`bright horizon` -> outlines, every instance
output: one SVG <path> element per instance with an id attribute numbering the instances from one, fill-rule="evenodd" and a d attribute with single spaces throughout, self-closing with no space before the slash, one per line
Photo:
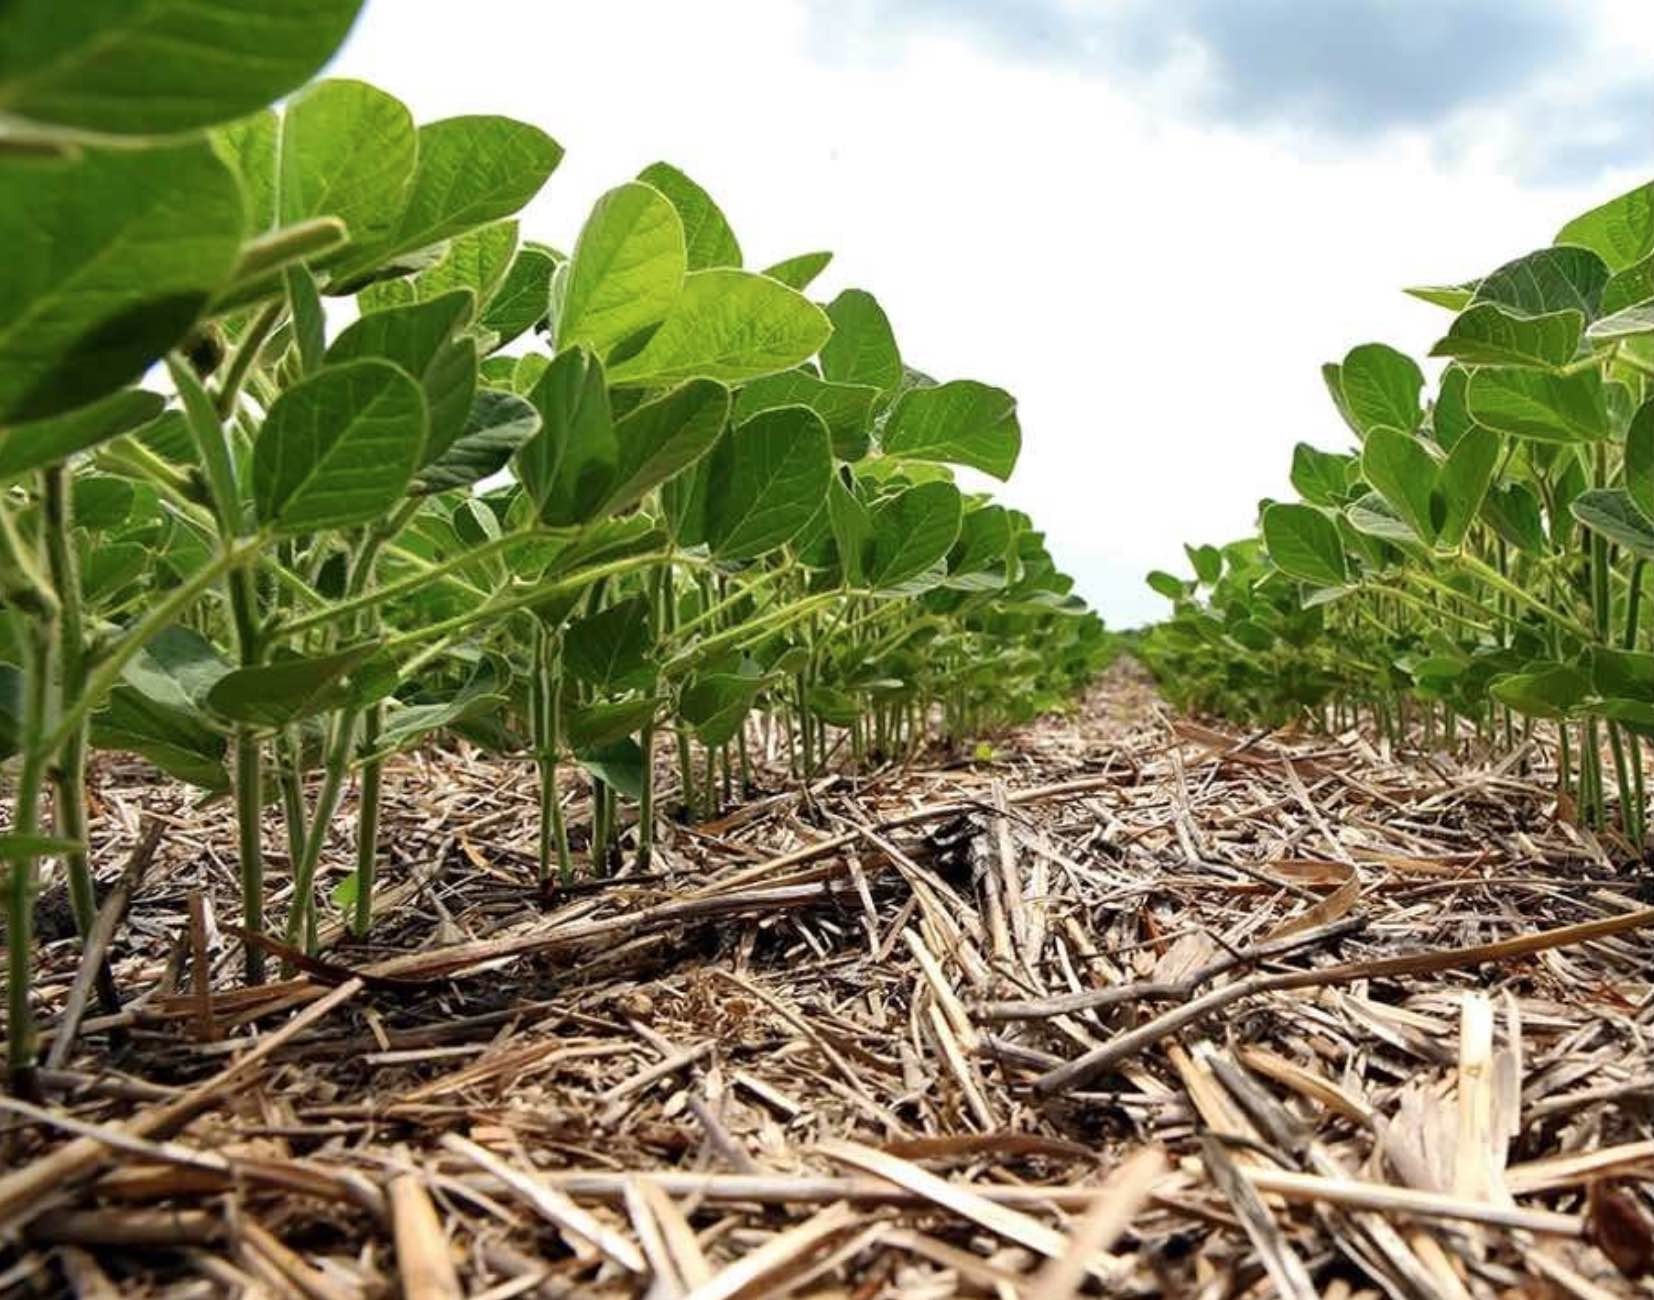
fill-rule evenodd
<path id="1" fill-rule="evenodd" d="M 373 0 L 329 75 L 363 77 L 404 98 L 421 120 L 465 112 L 509 113 L 547 129 L 569 153 L 522 223 L 526 235 L 568 247 L 594 199 L 659 158 L 700 180 L 726 210 L 753 267 L 820 247 L 837 256 L 813 294 L 868 288 L 892 316 L 907 361 L 940 379 L 971 377 L 1006 387 L 1020 399 L 1023 459 L 998 498 L 1032 513 L 1077 589 L 1116 628 L 1156 618 L 1168 607 L 1142 583 L 1150 568 L 1187 572 L 1182 543 L 1221 543 L 1251 532 L 1257 499 L 1286 493 L 1291 446 L 1302 439 L 1332 451 L 1351 443 L 1326 397 L 1318 366 L 1362 342 L 1385 341 L 1422 360 L 1449 317 L 1402 294 L 1403 285 L 1461 281 L 1549 241 L 1567 218 L 1654 175 L 1654 12 L 1629 0 L 1554 6 L 1522 0 L 1347 0 L 1335 17 L 1309 0 L 1057 0 L 825 4 L 824 0 L 710 0 L 692 7 L 637 0 L 553 12 L 528 0 L 475 0 L 461 25 L 437 0 Z"/>

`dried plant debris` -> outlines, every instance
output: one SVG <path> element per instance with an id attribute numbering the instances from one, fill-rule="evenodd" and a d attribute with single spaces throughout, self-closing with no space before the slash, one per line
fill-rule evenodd
<path id="1" fill-rule="evenodd" d="M 1167 715 L 1133 666 L 1120 664 L 1074 717 L 1048 719 L 997 745 L 994 760 L 825 777 L 657 843 L 651 868 L 545 894 L 535 886 L 532 776 L 460 749 L 400 756 L 380 920 L 366 943 L 324 927 L 321 954 L 259 988 L 239 987 L 230 811 L 182 804 L 129 763 L 98 768 L 96 864 L 128 915 L 106 946 L 123 1005 L 109 1014 L 66 940 L 44 947 L 45 1104 L 0 1101 L 0 1293 L 127 1295 L 841 1297 L 1161 1295 L 1165 1296 L 1648 1296 L 1654 1214 L 1654 921 L 1644 877 L 1614 871 L 1557 810 L 1539 738 L 1529 781 L 1475 763 L 1406 765 L 1358 735 L 1235 734 Z M 323 871 L 346 868 L 343 842 Z"/>

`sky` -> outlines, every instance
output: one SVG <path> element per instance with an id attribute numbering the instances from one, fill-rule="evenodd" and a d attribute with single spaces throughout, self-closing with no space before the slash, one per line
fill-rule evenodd
<path id="1" fill-rule="evenodd" d="M 1327 399 L 1319 368 L 1361 342 L 1385 341 L 1421 358 L 1446 328 L 1446 314 L 1400 293 L 1405 285 L 1464 281 L 1549 241 L 1568 217 L 1654 177 L 1654 7 L 1645 0 L 604 0 L 596 5 L 530 0 L 372 0 L 331 72 L 370 80 L 405 99 L 420 120 L 471 112 L 505 113 L 543 126 L 568 155 L 523 220 L 524 235 L 568 248 L 598 196 L 661 158 L 693 175 L 724 207 L 754 268 L 820 248 L 836 260 L 812 291 L 825 299 L 850 286 L 874 292 L 893 321 L 906 361 L 938 379 L 979 378 L 1017 395 L 1024 438 L 1021 464 L 997 497 L 1030 513 L 1077 590 L 1116 628 L 1137 625 L 1167 611 L 1143 583 L 1150 568 L 1188 572 L 1183 543 L 1221 543 L 1251 533 L 1260 498 L 1287 495 L 1291 447 L 1301 440 L 1332 450 L 1351 442 Z"/>

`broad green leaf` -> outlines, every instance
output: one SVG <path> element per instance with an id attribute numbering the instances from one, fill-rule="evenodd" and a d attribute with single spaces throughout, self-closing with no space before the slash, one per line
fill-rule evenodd
<path id="1" fill-rule="evenodd" d="M 610 515 L 629 509 L 654 487 L 669 480 L 700 460 L 715 446 L 730 416 L 730 394 L 721 384 L 708 380 L 693 380 L 633 409 L 614 425 L 617 456 L 614 480 L 604 494 L 602 512 Z"/>
<path id="2" fill-rule="evenodd" d="M 172 0 L 73 0 L 12 0 L 0 8 L 0 112 L 52 125 L 112 134 L 135 135 L 186 132 L 236 118 L 265 106 L 309 80 L 341 45 L 362 5 L 362 0 Z"/>
<path id="3" fill-rule="evenodd" d="M 1540 441 L 1565 443 L 1603 440 L 1611 435 L 1603 382 L 1600 373 L 1592 369 L 1566 377 L 1526 369 L 1477 369 L 1471 375 L 1467 390 L 1467 407 L 1476 422 L 1497 432 Z"/>
<path id="4" fill-rule="evenodd" d="M 1654 400 L 1642 405 L 1633 418 L 1627 433 L 1624 462 L 1625 487 L 1632 502 L 1645 519 L 1654 524 Z"/>
<path id="5" fill-rule="evenodd" d="M 380 360 L 362 360 L 333 365 L 286 390 L 272 405 L 254 448 L 252 480 L 259 520 L 281 533 L 302 533 L 368 522 L 385 516 L 403 499 L 426 443 L 426 403 L 417 384 L 398 368 Z"/>
<path id="6" fill-rule="evenodd" d="M 1502 439 L 1490 430 L 1478 426 L 1470 428 L 1456 443 L 1436 473 L 1436 490 L 1432 505 L 1432 516 L 1437 522 L 1437 545 L 1454 550 L 1462 545 L 1469 528 L 1478 516 L 1494 475 L 1502 448 Z"/>
<path id="7" fill-rule="evenodd" d="M 440 261 L 415 277 L 412 287 L 416 297 L 423 301 L 462 289 L 469 290 L 478 304 L 488 303 L 500 288 L 511 267 L 517 246 L 518 222 L 508 219 L 477 227 L 454 238 Z"/>
<path id="8" fill-rule="evenodd" d="M 1348 486 L 1348 468 L 1353 458 L 1346 455 L 1321 451 L 1306 443 L 1299 442 L 1294 449 L 1291 473 L 1292 485 L 1304 499 L 1314 505 L 1334 506 L 1342 502 Z"/>
<path id="9" fill-rule="evenodd" d="M 1654 525 L 1638 510 L 1625 489 L 1590 489 L 1575 498 L 1569 507 L 1574 518 L 1615 544 L 1644 559 L 1654 559 Z"/>
<path id="10" fill-rule="evenodd" d="M 1578 311 L 1568 310 L 1525 318 L 1514 316 L 1492 303 L 1480 303 L 1456 318 L 1447 335 L 1433 346 L 1430 356 L 1453 358 L 1467 365 L 1562 367 L 1574 358 L 1583 334 L 1585 319 Z"/>
<path id="11" fill-rule="evenodd" d="M 946 557 L 960 534 L 963 504 L 958 490 L 948 483 L 931 483 L 913 487 L 875 505 L 871 513 L 872 530 L 863 564 L 866 583 L 877 591 L 899 587 L 925 573 Z"/>
<path id="12" fill-rule="evenodd" d="M 1216 584 L 1221 579 L 1223 568 L 1223 557 L 1218 548 L 1209 545 L 1199 546 L 1191 546 L 1186 544 L 1184 549 L 1198 580 L 1203 584 L 1209 586 Z"/>
<path id="13" fill-rule="evenodd" d="M 1438 395 L 1431 412 L 1431 423 L 1436 442 L 1449 453 L 1474 425 L 1467 403 L 1468 370 L 1458 365 L 1450 365 L 1442 374 Z"/>
<path id="14" fill-rule="evenodd" d="M 879 392 L 870 386 L 838 383 L 822 380 L 804 370 L 790 370 L 755 380 L 742 387 L 736 401 L 734 419 L 740 424 L 762 411 L 792 405 L 806 406 L 815 411 L 828 427 L 835 455 L 839 460 L 854 462 L 866 456 L 870 446 L 873 404 Z"/>
<path id="15" fill-rule="evenodd" d="M 1654 298 L 1654 255 L 1650 255 L 1614 275 L 1603 291 L 1601 313 L 1605 318 Z"/>
<path id="16" fill-rule="evenodd" d="M 371 658 L 378 647 L 376 642 L 365 642 L 333 654 L 292 658 L 265 665 L 237 669 L 222 676 L 207 692 L 207 705 L 223 718 L 256 726 L 277 727 L 336 708 L 350 698 L 348 677 Z"/>
<path id="17" fill-rule="evenodd" d="M 0 243 L 7 273 L 0 277 L 0 426 L 40 420 L 84 406 L 130 384 L 185 337 L 212 295 L 228 277 L 238 256 L 245 218 L 236 178 L 206 143 L 197 142 L 176 147 L 130 150 L 86 149 L 70 162 L 0 161 Z"/>
<path id="18" fill-rule="evenodd" d="M 1437 528 L 1432 517 L 1431 503 L 1437 475 L 1437 463 L 1419 439 L 1388 427 L 1377 427 L 1369 433 L 1363 450 L 1362 465 L 1365 478 L 1407 524 L 1417 538 L 1427 545 L 1433 544 Z"/>
<path id="19" fill-rule="evenodd" d="M 1588 331 L 1588 337 L 1594 342 L 1606 342 L 1654 333 L 1654 296 L 1649 300 L 1627 307 L 1595 322 Z"/>
<path id="20" fill-rule="evenodd" d="M 1513 316 L 1531 319 L 1566 311 L 1576 312 L 1585 320 L 1593 319 L 1599 312 L 1602 294 L 1611 273 L 1601 257 L 1586 248 L 1561 246 L 1542 249 L 1506 264 L 1485 278 L 1478 287 L 1475 302 L 1498 304 Z"/>
<path id="21" fill-rule="evenodd" d="M 136 487 L 127 480 L 104 475 L 78 474 L 71 481 L 72 517 L 75 526 L 92 530 L 106 531 L 119 527 L 130 515 L 136 496 Z"/>
<path id="22" fill-rule="evenodd" d="M 1364 436 L 1381 427 L 1404 433 L 1415 432 L 1423 418 L 1420 396 L 1424 381 L 1422 372 L 1411 358 L 1383 344 L 1366 344 L 1353 349 L 1345 358 L 1338 372 L 1345 409 L 1356 430 Z"/>
<path id="23" fill-rule="evenodd" d="M 863 711 L 854 696 L 843 690 L 822 685 L 815 685 L 806 694 L 806 705 L 813 715 L 832 726 L 851 727 L 860 717 Z"/>
<path id="24" fill-rule="evenodd" d="M 506 695 L 466 688 L 449 701 L 441 703 L 401 706 L 388 714 L 379 737 L 379 747 L 386 750 L 403 749 L 427 735 L 502 709 L 510 702 Z"/>
<path id="25" fill-rule="evenodd" d="M 534 437 L 540 429 L 540 416 L 536 408 L 523 398 L 496 389 L 478 388 L 468 418 L 460 436 L 416 474 L 410 490 L 419 495 L 467 487 L 503 469 L 520 447 Z"/>
<path id="26" fill-rule="evenodd" d="M 428 428 L 421 466 L 441 459 L 461 435 L 471 415 L 477 380 L 477 361 L 473 342 L 458 335 L 471 318 L 475 303 L 470 291 L 462 289 L 422 302 L 366 313 L 342 332 L 325 354 L 329 365 L 358 360 L 378 359 L 393 363 L 420 384 L 428 415 Z"/>
<path id="27" fill-rule="evenodd" d="M 277 214 L 280 224 L 293 224 L 313 217 L 335 216 L 344 222 L 354 245 L 372 245 L 390 236 L 400 218 L 418 162 L 418 141 L 412 117 L 407 107 L 394 97 L 366 83 L 349 80 L 323 80 L 307 87 L 286 104 L 281 123 Z"/>
<path id="28" fill-rule="evenodd" d="M 210 144 L 239 180 L 243 191 L 247 235 L 255 237 L 278 225 L 277 178 L 281 122 L 276 110 L 267 108 L 216 128 L 209 135 Z"/>
<path id="29" fill-rule="evenodd" d="M 903 383 L 905 370 L 889 320 L 874 297 L 865 291 L 853 289 L 841 292 L 827 308 L 833 335 L 821 350 L 821 366 L 824 377 L 835 382 L 868 385 L 884 393 L 895 393 Z"/>
<path id="30" fill-rule="evenodd" d="M 1527 716 L 1551 719 L 1564 718 L 1573 712 L 1589 693 L 1591 684 L 1576 668 L 1562 664 L 1551 664 L 1526 672 L 1498 678 L 1489 687 L 1493 697 L 1514 710 Z"/>
<path id="31" fill-rule="evenodd" d="M 707 539 L 715 555 L 731 560 L 756 558 L 794 539 L 808 526 L 825 501 L 833 471 L 832 453 L 826 427 L 815 413 L 799 406 L 762 413 L 731 431 L 719 443 L 709 459 L 706 494 Z"/>
<path id="32" fill-rule="evenodd" d="M 588 522 L 595 514 L 616 480 L 619 451 L 601 362 L 582 348 L 561 352 L 542 374 L 527 397 L 542 417 L 540 432 L 522 447 L 517 456 L 518 475 L 539 509 L 540 522 L 552 526 L 568 526 Z"/>
<path id="33" fill-rule="evenodd" d="M 513 215 L 537 194 L 562 159 L 562 147 L 536 127 L 504 117 L 470 116 L 446 119 L 423 126 L 418 130 L 418 163 L 404 208 L 392 232 L 375 243 L 357 248 L 334 270 L 336 283 L 348 288 L 354 279 L 402 254 L 430 247 L 473 228 Z"/>
<path id="34" fill-rule="evenodd" d="M 1330 517 L 1315 507 L 1293 503 L 1278 503 L 1268 507 L 1263 514 L 1262 529 L 1265 545 L 1277 567 L 1290 576 L 1317 586 L 1340 586 L 1348 580 L 1348 570 L 1337 528 Z"/>
<path id="35" fill-rule="evenodd" d="M 1189 595 L 1191 589 L 1189 585 L 1175 575 L 1161 570 L 1154 570 L 1147 574 L 1145 580 L 1147 585 L 1157 594 L 1169 600 L 1180 600 Z"/>
<path id="36" fill-rule="evenodd" d="M 1591 648 L 1591 673 L 1593 688 L 1604 698 L 1637 700 L 1654 704 L 1654 655 L 1596 646 Z"/>
<path id="37" fill-rule="evenodd" d="M 620 691 L 647 686 L 653 681 L 657 671 L 649 657 L 653 644 L 649 599 L 635 596 L 619 602 L 595 614 L 570 624 L 564 636 L 562 667 L 572 677 L 603 691 Z"/>
<path id="38" fill-rule="evenodd" d="M 716 267 L 741 267 L 742 261 L 741 248 L 722 211 L 706 191 L 681 171 L 667 163 L 658 162 L 646 168 L 639 175 L 638 180 L 651 186 L 667 197 L 681 220 L 687 256 L 687 269 L 692 271 Z"/>
<path id="39" fill-rule="evenodd" d="M 802 292 L 823 272 L 833 259 L 833 253 L 823 251 L 804 254 L 787 259 L 764 270 L 763 274 Z"/>
<path id="40" fill-rule="evenodd" d="M 140 577 L 148 567 L 150 556 L 149 548 L 134 542 L 104 542 L 82 557 L 81 580 L 83 602 L 92 608 L 122 592 Z"/>
<path id="41" fill-rule="evenodd" d="M 834 473 L 827 497 L 828 526 L 834 540 L 841 569 L 847 581 L 856 586 L 862 586 L 865 580 L 863 561 L 866 546 L 872 534 L 872 516 L 867 506 L 846 483 L 847 474 Z"/>
<path id="42" fill-rule="evenodd" d="M 645 776 L 645 759 L 641 749 L 633 739 L 626 738 L 575 752 L 576 761 L 592 776 L 603 781 L 623 796 L 634 799 L 641 798 Z"/>
<path id="43" fill-rule="evenodd" d="M 703 744 L 715 748 L 734 738 L 759 691 L 764 687 L 765 679 L 754 669 L 749 673 L 699 673 L 686 684 L 679 697 L 678 714 L 694 731 Z"/>
<path id="44" fill-rule="evenodd" d="M 211 727 L 194 707 L 164 703 L 126 684 L 112 690 L 103 708 L 91 719 L 90 738 L 94 748 L 138 754 L 178 780 L 217 793 L 228 791 L 231 782 L 223 761 L 227 746 L 225 735 Z"/>
<path id="45" fill-rule="evenodd" d="M 1540 503 L 1533 490 L 1523 483 L 1493 484 L 1487 493 L 1482 510 L 1483 517 L 1506 542 L 1527 554 L 1538 555 L 1545 553 L 1546 546 L 1544 526 Z"/>
<path id="46" fill-rule="evenodd" d="M 814 355 L 827 340 L 832 328 L 825 313 L 794 290 L 763 276 L 729 268 L 690 272 L 672 309 L 641 351 L 614 366 L 609 381 L 619 386 L 659 386 L 693 378 L 708 378 L 734 385 L 791 368 Z"/>
<path id="47" fill-rule="evenodd" d="M 1006 569 L 1012 541 L 1012 527 L 1009 512 L 997 505 L 988 504 L 966 511 L 962 519 L 959 536 L 948 557 L 950 576 Z"/>
<path id="48" fill-rule="evenodd" d="M 156 420 L 165 406 L 165 399 L 146 390 L 126 389 L 71 413 L 0 431 L 0 481 L 58 461 Z"/>
<path id="49" fill-rule="evenodd" d="M 1003 480 L 1009 479 L 1022 445 L 1015 400 L 1008 392 L 966 379 L 932 387 L 909 389 L 896 401 L 881 435 L 885 454 L 905 459 L 966 465 Z"/>
<path id="50" fill-rule="evenodd" d="M 162 630 L 139 650 L 123 671 L 123 680 L 141 694 L 159 704 L 184 711 L 204 709 L 212 686 L 232 670 L 232 666 L 211 642 L 193 630 L 177 624 Z"/>
<path id="51" fill-rule="evenodd" d="M 572 751 L 583 752 L 607 745 L 639 733 L 649 725 L 658 709 L 660 703 L 653 697 L 588 705 L 567 711 L 563 720 L 563 731 L 566 744 Z"/>
<path id="52" fill-rule="evenodd" d="M 497 336 L 496 348 L 514 340 L 548 317 L 550 306 L 550 284 L 556 261 L 548 250 L 532 245 L 525 245 L 518 253 L 503 282 L 483 313 L 480 326 Z"/>
<path id="53" fill-rule="evenodd" d="M 1620 271 L 1654 252 L 1654 183 L 1648 183 L 1617 197 L 1571 220 L 1559 233 L 1555 243 L 1578 246 L 1592 250 L 1614 271 Z"/>
<path id="54" fill-rule="evenodd" d="M 687 265 L 684 228 L 670 200 L 650 185 L 632 181 L 608 192 L 596 203 L 578 238 L 562 286 L 555 325 L 559 350 L 585 345 L 602 358 L 637 332 L 665 320 L 684 288 Z"/>

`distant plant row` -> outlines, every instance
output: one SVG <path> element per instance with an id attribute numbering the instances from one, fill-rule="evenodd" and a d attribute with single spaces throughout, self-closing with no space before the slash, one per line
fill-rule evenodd
<path id="1" fill-rule="evenodd" d="M 660 163 L 600 197 L 568 253 L 521 237 L 514 215 L 542 189 L 563 151 L 536 127 L 502 117 L 459 117 L 417 126 L 398 99 L 355 80 L 308 81 L 348 32 L 361 1 L 151 3 L 109 22 L 101 7 L 26 0 L 0 11 L 0 536 L 0 750 L 11 757 L 11 824 L 0 845 L 7 881 L 10 1066 L 29 1079 L 31 918 L 42 861 L 61 860 L 83 928 L 98 904 L 86 853 L 88 750 L 124 750 L 237 809 L 241 887 L 249 941 L 248 975 L 262 978 L 266 952 L 314 945 L 320 914 L 339 907 L 359 934 L 372 926 L 383 764 L 394 753 L 445 735 L 538 764 L 541 876 L 576 870 L 558 781 L 576 763 L 591 776 L 586 864 L 604 872 L 626 852 L 647 864 L 659 814 L 653 753 L 669 733 L 687 811 L 707 811 L 747 766 L 753 713 L 776 719 L 801 779 L 830 762 L 898 756 L 941 729 L 956 737 L 1062 704 L 1106 655 L 1102 625 L 1070 591 L 1029 517 L 955 485 L 955 466 L 1005 479 L 1021 450 L 1014 399 L 972 379 L 940 383 L 907 366 L 879 302 L 854 289 L 821 306 L 807 295 L 830 255 L 814 252 L 754 271 L 718 205 L 682 172 Z M 273 919 L 264 880 L 268 809 L 276 809 L 292 893 Z M 329 850 L 354 787 L 352 874 L 329 879 Z"/>
<path id="2" fill-rule="evenodd" d="M 1409 290 L 1452 315 L 1430 356 L 1446 363 L 1432 385 L 1416 361 L 1382 344 L 1364 344 L 1324 370 L 1327 387 L 1354 446 L 1331 451 L 1300 443 L 1290 469 L 1298 500 L 1262 503 L 1257 535 L 1222 547 L 1188 547 L 1193 579 L 1155 572 L 1149 583 L 1174 603 L 1174 615 L 1142 638 L 1142 653 L 1180 704 L 1275 723 L 1306 715 L 1337 724 L 1366 709 L 1381 730 L 1416 722 L 1430 741 L 1475 733 L 1509 748 L 1541 718 L 1559 726 L 1561 784 L 1593 827 L 1607 828 L 1612 792 L 1620 830 L 1640 855 L 1647 828 L 1641 740 L 1654 734 L 1654 620 L 1644 615 L 1654 528 L 1654 185 L 1644 185 L 1568 222 L 1554 243 L 1462 284 Z"/>

